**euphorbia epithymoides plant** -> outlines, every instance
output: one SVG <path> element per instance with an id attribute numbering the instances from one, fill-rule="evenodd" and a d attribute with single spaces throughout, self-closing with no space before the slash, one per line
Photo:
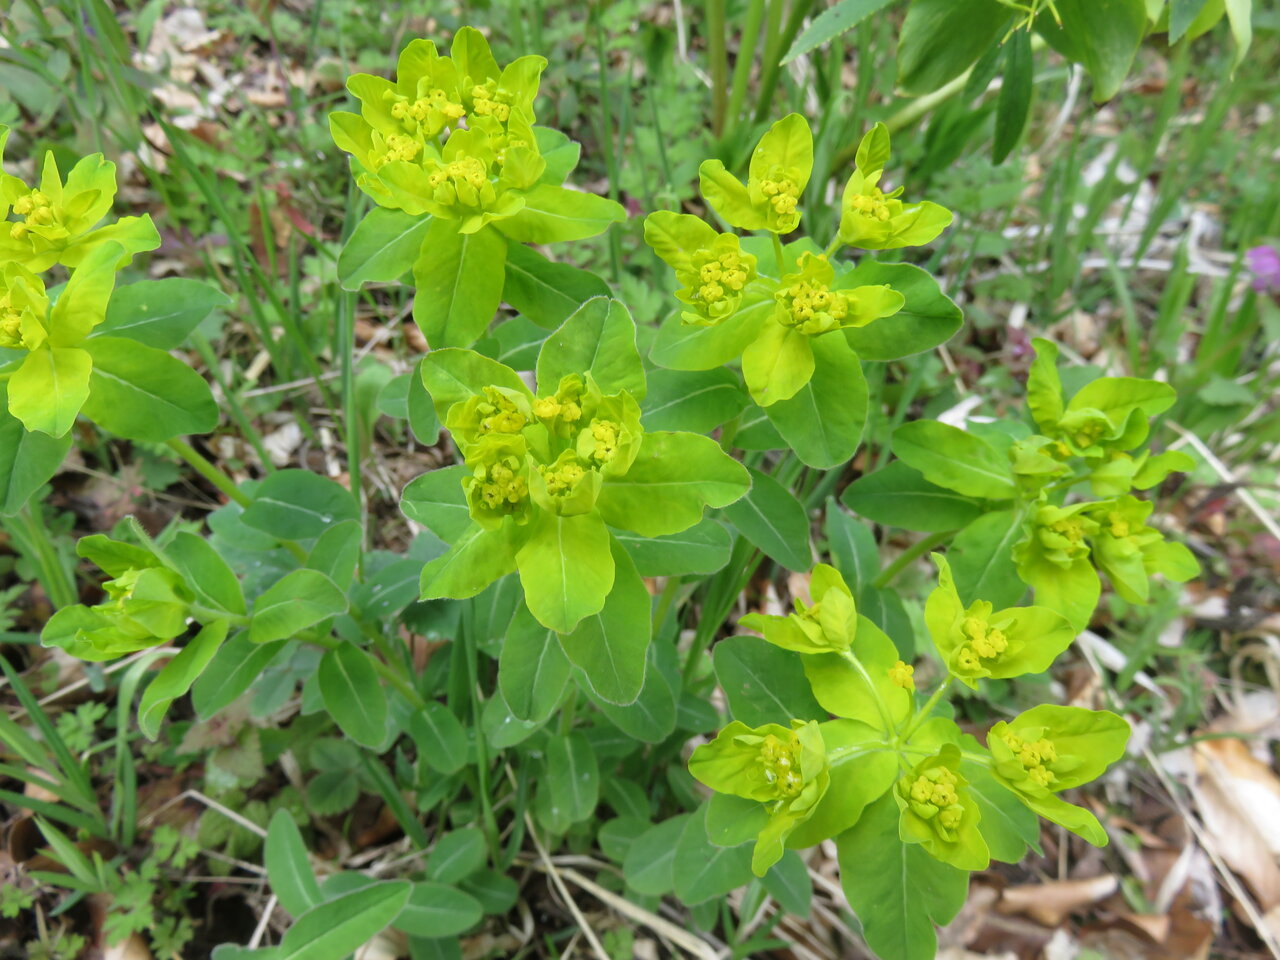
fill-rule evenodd
<path id="1" fill-rule="evenodd" d="M 1183 454 L 1149 451 L 1150 421 L 1174 401 L 1168 385 L 1133 378 L 1099 377 L 1065 398 L 1052 345 L 1039 340 L 1027 390 L 1033 423 L 951 425 L 909 418 L 891 437 L 896 460 L 853 481 L 841 499 L 866 521 L 929 533 L 882 571 L 873 530 L 827 498 L 823 525 L 831 563 L 813 564 L 811 521 L 859 448 L 873 406 L 862 363 L 897 361 L 936 347 L 960 328 L 961 313 L 923 269 L 871 254 L 931 243 L 950 222 L 949 211 L 888 184 L 889 134 L 878 124 L 862 140 L 842 196 L 838 230 L 824 245 L 804 235 L 803 202 L 815 192 L 810 126 L 796 113 L 771 126 L 751 155 L 745 181 L 714 160 L 699 171 L 712 222 L 663 210 L 647 217 L 644 238 L 676 274 L 675 308 L 656 330 L 643 330 L 594 274 L 546 258 L 531 245 L 593 236 L 624 216 L 618 204 L 564 186 L 578 147 L 533 120 L 543 59 L 526 55 L 501 68 L 478 31 L 462 28 L 445 57 L 426 39 L 405 47 L 394 81 L 360 74 L 349 81 L 361 112 L 332 114 L 334 141 L 351 155 L 356 187 L 375 203 L 338 255 L 344 287 L 413 278 L 415 315 L 432 348 L 411 373 L 389 378 L 377 406 L 424 443 L 454 461 L 413 479 L 400 499 L 415 536 L 401 553 L 385 549 L 362 492 L 309 470 L 264 468 L 261 479 L 237 485 L 180 438 L 214 428 L 217 410 L 205 380 L 172 354 L 221 297 L 185 279 L 116 283 L 131 256 L 155 245 L 146 218 L 96 228 L 114 197 L 114 171 L 98 157 L 80 161 L 63 182 L 50 162 L 38 192 L 7 177 L 0 255 L 0 514 L 16 513 L 59 465 L 78 419 L 124 439 L 166 442 L 230 499 L 208 517 L 209 536 L 171 528 L 152 538 L 136 524 L 81 540 L 77 552 L 105 572 L 98 602 L 66 604 L 50 618 L 41 639 L 87 661 L 133 656 L 128 689 L 150 671 L 136 714 L 146 736 L 163 736 L 166 710 L 189 691 L 197 718 L 212 719 L 243 696 L 266 719 L 301 690 L 301 738 L 338 734 L 361 751 L 316 750 L 313 807 L 348 810 L 362 791 L 378 792 L 428 866 L 400 881 L 343 872 L 318 885 L 290 814 L 277 812 L 267 839 L 267 878 L 296 922 L 285 948 L 358 912 L 418 938 L 446 940 L 505 910 L 498 870 L 511 860 L 503 818 L 549 842 L 596 839 L 636 894 L 707 903 L 756 877 L 784 903 L 799 849 L 835 839 L 845 889 L 874 949 L 893 960 L 932 956 L 934 931 L 962 906 L 968 874 L 1038 845 L 1037 814 L 1096 844 L 1107 838 L 1098 817 L 1063 794 L 1100 777 L 1123 753 L 1129 725 L 1116 714 L 1046 703 L 982 730 L 946 698 L 1046 672 L 1088 622 L 1106 579 L 1124 602 L 1146 602 L 1154 573 L 1185 580 L 1197 569 L 1189 551 L 1164 537 L 1142 492 L 1192 465 Z M 743 616 L 753 635 L 716 639 L 753 572 L 765 561 L 811 577 L 792 614 Z M 934 548 L 937 582 L 919 616 L 934 650 L 921 661 L 894 575 Z M 701 797 L 679 767 L 655 774 L 694 737 L 688 771 L 713 793 Z M 65 364 L 71 389 L 48 390 L 37 375 Z M 424 669 L 413 636 L 443 641 Z M 617 815 L 589 834 L 601 803 Z M 519 315 L 492 322 L 504 301 Z"/>

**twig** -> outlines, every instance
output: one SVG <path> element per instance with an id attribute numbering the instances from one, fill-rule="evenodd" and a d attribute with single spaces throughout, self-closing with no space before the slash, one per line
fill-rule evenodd
<path id="1" fill-rule="evenodd" d="M 278 901 L 276 895 L 272 894 L 268 900 L 258 924 L 247 946 L 251 950 L 256 949 L 262 941 L 269 923 L 271 917 Z"/>
<path id="2" fill-rule="evenodd" d="M 531 815 L 526 811 L 525 820 L 529 836 L 532 841 L 539 856 L 545 866 L 545 871 L 565 903 L 591 947 L 598 960 L 612 960 L 573 899 L 564 883 L 560 873 L 552 862 L 545 848 L 538 837 Z M 565 871 L 566 876 L 574 871 Z"/>
<path id="3" fill-rule="evenodd" d="M 1264 509 L 1253 495 L 1251 491 L 1240 485 L 1232 472 L 1195 434 L 1173 421 L 1167 421 L 1168 425 L 1202 456 L 1209 466 L 1215 470 L 1223 481 L 1232 485 L 1239 498 L 1273 537 L 1280 540 L 1280 526 L 1271 514 Z"/>

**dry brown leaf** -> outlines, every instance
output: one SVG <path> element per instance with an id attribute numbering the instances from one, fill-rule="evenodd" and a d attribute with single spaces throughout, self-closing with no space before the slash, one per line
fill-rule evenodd
<path id="1" fill-rule="evenodd" d="M 996 909 L 1005 914 L 1023 914 L 1050 928 L 1060 926 L 1070 914 L 1106 898 L 1118 890 L 1118 880 L 1114 875 L 1106 874 L 1090 878 L 1013 886 L 1005 889 Z"/>
<path id="2" fill-rule="evenodd" d="M 1248 882 L 1264 912 L 1280 905 L 1280 867 L 1276 864 L 1280 849 L 1280 780 L 1270 768 L 1256 759 L 1238 738 L 1200 741 L 1193 749 L 1196 777 L 1191 786 L 1192 797 L 1217 852 L 1228 865 Z"/>
<path id="3" fill-rule="evenodd" d="M 103 960 L 152 960 L 152 954 L 145 939 L 139 933 L 134 933 L 118 944 L 106 946 L 102 953 Z"/>

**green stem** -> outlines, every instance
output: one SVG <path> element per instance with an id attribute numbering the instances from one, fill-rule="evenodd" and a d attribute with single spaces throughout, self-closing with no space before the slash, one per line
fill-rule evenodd
<path id="1" fill-rule="evenodd" d="M 771 232 L 770 234 L 772 241 L 778 274 L 779 280 L 786 273 L 785 260 L 782 243 L 778 234 Z"/>
<path id="2" fill-rule="evenodd" d="M 469 696 L 472 712 L 472 724 L 477 733 L 476 740 L 476 771 L 479 801 L 481 808 L 484 831 L 493 862 L 498 864 L 501 856 L 500 835 L 493 809 L 488 782 L 489 773 L 487 747 L 481 724 L 482 711 L 478 679 L 478 650 L 474 633 L 471 628 L 472 616 L 472 603 L 465 605 L 460 639 L 463 644 L 469 684 Z"/>
<path id="3" fill-rule="evenodd" d="M 841 245 L 842 242 L 838 232 L 825 250 L 823 256 L 828 259 L 832 256 Z"/>
<path id="4" fill-rule="evenodd" d="M 873 580 L 872 586 L 878 589 L 887 586 L 904 569 L 924 554 L 953 537 L 956 531 L 952 530 L 933 534 L 915 543 L 904 551 Z"/>
<path id="5" fill-rule="evenodd" d="M 925 704 L 915 715 L 905 731 L 901 734 L 900 741 L 905 743 L 916 731 L 928 717 L 949 688 L 954 678 L 949 675 L 939 686 Z"/>
<path id="6" fill-rule="evenodd" d="M 40 504 L 29 502 L 7 524 L 9 531 L 20 548 L 37 567 L 37 579 L 45 590 L 54 607 L 58 609 L 74 605 L 79 599 L 73 575 L 64 565 L 44 519 L 43 508 Z"/>
<path id="7" fill-rule="evenodd" d="M 706 27 L 712 98 L 712 129 L 715 136 L 720 137 L 724 130 L 728 99 L 728 66 L 726 36 L 726 0 L 706 0 Z"/>
<path id="8" fill-rule="evenodd" d="M 762 122 L 769 117 L 773 109 L 773 97 L 780 74 L 782 58 L 790 47 L 812 5 L 814 0 L 794 0 L 784 28 L 777 32 L 771 30 L 766 33 L 768 37 L 755 121 Z M 782 0 L 775 0 L 775 7 L 770 12 L 770 19 L 775 22 L 780 19 Z"/>
<path id="9" fill-rule="evenodd" d="M 252 499 L 240 490 L 231 478 L 225 474 L 184 440 L 176 437 L 167 440 L 167 446 L 175 452 L 203 477 L 240 506 L 248 508 Z"/>
<path id="10" fill-rule="evenodd" d="M 607 75 L 605 36 L 602 24 L 603 4 L 598 2 L 592 5 L 595 30 L 595 40 L 598 62 L 601 117 L 601 129 L 600 134 L 606 168 L 609 174 L 608 195 L 615 203 L 619 200 L 620 174 L 615 149 L 609 85 Z M 608 235 L 612 280 L 616 286 L 621 281 L 621 241 L 617 230 L 609 230 Z"/>

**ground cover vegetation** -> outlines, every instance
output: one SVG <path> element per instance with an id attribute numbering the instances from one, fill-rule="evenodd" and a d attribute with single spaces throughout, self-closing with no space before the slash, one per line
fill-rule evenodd
<path id="1" fill-rule="evenodd" d="M 1280 803 L 1271 744 L 1280 736 L 1276 348 L 1280 327 L 1280 189 L 1272 82 L 1280 20 L 1244 0 L 872 0 L 708 0 L 704 5 L 505 3 L 370 15 L 360 4 L 18 3 L 0 17 L 0 808 L 0 952 L 35 957 L 747 957 L 1196 956 L 1279 952 L 1280 851 L 1266 825 Z"/>

